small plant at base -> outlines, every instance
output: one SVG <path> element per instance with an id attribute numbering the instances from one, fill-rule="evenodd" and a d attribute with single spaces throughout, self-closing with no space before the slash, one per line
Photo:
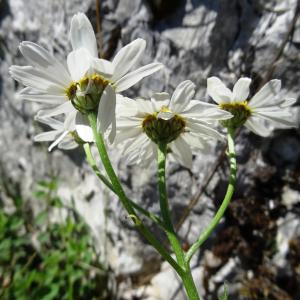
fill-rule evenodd
<path id="1" fill-rule="evenodd" d="M 109 276 L 107 270 L 99 261 L 99 256 L 95 251 L 89 231 L 86 225 L 78 214 L 73 208 L 69 208 L 69 214 L 64 223 L 49 223 L 48 216 L 52 208 L 63 208 L 62 202 L 56 194 L 57 180 L 38 182 L 38 190 L 34 193 L 41 201 L 46 202 L 46 208 L 39 213 L 35 218 L 28 217 L 28 209 L 24 210 L 23 199 L 15 200 L 16 210 L 11 216 L 0 209 L 0 298 L 4 300 L 16 299 L 20 300 L 39 299 L 60 299 L 64 300 L 75 299 L 109 299 L 112 295 L 108 287 Z M 33 236 L 37 237 L 38 247 L 34 246 L 31 241 Z"/>

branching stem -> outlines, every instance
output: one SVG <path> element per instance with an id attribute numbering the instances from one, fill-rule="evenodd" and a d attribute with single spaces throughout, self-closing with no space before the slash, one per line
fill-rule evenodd
<path id="1" fill-rule="evenodd" d="M 145 227 L 140 219 L 136 213 L 135 210 L 127 197 L 111 164 L 102 135 L 102 134 L 97 131 L 97 116 L 96 112 L 90 112 L 88 115 L 89 122 L 93 131 L 93 133 L 98 151 L 102 161 L 104 167 L 112 185 L 115 192 L 118 196 L 122 204 L 131 218 L 135 224 L 137 229 L 147 240 L 161 255 L 176 271 L 177 273 L 182 275 L 184 271 L 181 267 L 170 255 L 167 251 L 150 231 Z"/>
<path id="2" fill-rule="evenodd" d="M 188 296 L 190 300 L 198 300 L 200 299 L 192 276 L 190 267 L 188 263 L 186 263 L 185 258 L 184 252 L 181 246 L 179 239 L 176 234 L 174 230 L 170 212 L 169 208 L 167 192 L 166 183 L 165 172 L 167 149 L 167 144 L 160 144 L 158 147 L 157 162 L 158 160 L 158 181 L 160 200 L 160 205 L 161 213 L 166 229 L 166 233 L 172 248 L 175 254 L 178 263 L 184 271 L 184 273 L 179 275 L 181 278 L 186 291 Z"/>
<path id="3" fill-rule="evenodd" d="M 200 247 L 208 238 L 212 232 L 219 223 L 225 212 L 230 202 L 233 195 L 236 179 L 236 173 L 237 169 L 236 162 L 236 155 L 234 145 L 234 133 L 235 133 L 233 129 L 228 128 L 228 132 L 227 136 L 228 142 L 228 154 L 230 165 L 230 175 L 229 182 L 225 196 L 223 201 L 219 209 L 209 225 L 205 230 L 200 236 L 198 240 L 192 245 L 186 255 L 186 261 L 189 263 L 192 257 Z"/>

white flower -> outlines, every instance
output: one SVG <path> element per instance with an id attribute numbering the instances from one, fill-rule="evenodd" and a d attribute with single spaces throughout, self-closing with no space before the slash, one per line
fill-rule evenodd
<path id="1" fill-rule="evenodd" d="M 89 143 L 94 142 L 93 133 L 91 129 L 88 125 L 88 121 L 81 113 L 77 113 L 75 119 L 74 114 L 68 114 L 63 122 L 53 118 L 49 117 L 42 117 L 38 114 L 36 115 L 35 120 L 48 126 L 53 129 L 39 134 L 34 137 L 34 141 L 39 142 L 47 142 L 52 141 L 52 142 L 48 149 L 50 152 L 56 145 L 60 149 L 68 150 L 76 148 L 80 144 L 88 142 Z"/>
<path id="2" fill-rule="evenodd" d="M 230 112 L 235 116 L 231 119 L 224 122 L 224 125 L 238 127 L 244 124 L 248 129 L 257 134 L 263 136 L 268 136 L 274 127 L 281 128 L 286 128 L 295 127 L 296 125 L 290 110 L 290 106 L 295 103 L 295 99 L 286 99 L 280 95 L 281 84 L 281 80 L 272 80 L 267 83 L 251 98 L 249 98 L 249 87 L 251 83 L 251 78 L 240 78 L 233 87 L 233 91 L 227 88 L 223 82 L 218 77 L 210 77 L 207 81 L 207 92 L 219 106 L 221 108 Z"/>
<path id="3" fill-rule="evenodd" d="M 56 59 L 50 52 L 35 43 L 29 42 L 22 42 L 20 45 L 20 51 L 28 62 L 29 66 L 10 66 L 10 73 L 13 78 L 26 86 L 28 86 L 19 93 L 20 98 L 53 106 L 50 110 L 39 112 L 45 117 L 51 117 L 62 113 L 69 114 L 73 112 L 75 108 L 81 111 L 87 110 L 91 110 L 98 107 L 98 128 L 103 134 L 110 126 L 110 141 L 113 141 L 115 134 L 115 102 L 116 97 L 115 93 L 123 91 L 135 84 L 145 77 L 161 69 L 163 65 L 159 63 L 153 63 L 139 68 L 131 72 L 128 71 L 139 61 L 147 43 L 141 39 L 137 39 L 121 49 L 116 55 L 112 62 L 98 58 L 95 34 L 91 24 L 86 16 L 82 13 L 78 13 L 71 20 L 70 38 L 73 50 L 67 57 L 67 67 Z"/>
<path id="4" fill-rule="evenodd" d="M 205 103 L 198 100 L 192 100 L 195 93 L 195 86 L 191 81 L 187 80 L 179 84 L 171 97 L 168 93 L 157 93 L 152 96 L 150 101 L 139 98 L 135 100 L 119 96 L 117 103 L 117 131 L 116 144 L 128 139 L 130 140 L 124 145 L 124 155 L 128 156 L 128 162 L 131 163 L 135 162 L 147 165 L 157 156 L 157 144 L 161 143 L 168 144 L 168 148 L 173 156 L 182 164 L 189 168 L 192 166 L 192 148 L 206 150 L 208 145 L 206 141 L 209 138 L 213 138 L 222 139 L 223 137 L 215 130 L 210 127 L 209 122 L 231 118 L 231 114 L 218 108 L 216 105 Z"/>

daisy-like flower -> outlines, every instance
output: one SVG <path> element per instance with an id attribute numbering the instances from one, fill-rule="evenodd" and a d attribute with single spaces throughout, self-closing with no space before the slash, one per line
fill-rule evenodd
<path id="1" fill-rule="evenodd" d="M 226 127 L 237 128 L 243 125 L 256 134 L 263 136 L 268 136 L 274 127 L 281 128 L 288 128 L 296 126 L 289 107 L 295 103 L 295 99 L 286 99 L 280 95 L 281 81 L 276 79 L 268 82 L 251 98 L 249 98 L 249 89 L 251 82 L 251 78 L 240 78 L 233 87 L 233 91 L 227 88 L 223 82 L 218 77 L 210 77 L 207 81 L 207 92 L 219 106 L 222 109 L 231 112 L 234 116 L 231 120 L 222 121 L 222 124 Z"/>
<path id="2" fill-rule="evenodd" d="M 35 120 L 50 127 L 52 130 L 44 132 L 39 134 L 34 137 L 34 141 L 39 142 L 52 142 L 47 150 L 51 151 L 54 147 L 58 146 L 59 149 L 70 150 L 75 148 L 81 144 L 94 142 L 93 134 L 92 130 L 88 125 L 86 119 L 82 114 L 78 113 L 75 119 L 72 114 L 67 115 L 64 122 L 58 120 L 51 117 L 42 117 L 38 114 L 36 115 Z"/>
<path id="3" fill-rule="evenodd" d="M 161 69 L 163 65 L 159 63 L 152 63 L 129 72 L 135 64 L 139 61 L 146 46 L 146 42 L 142 39 L 137 39 L 124 47 L 118 52 L 112 62 L 98 58 L 96 38 L 91 24 L 86 16 L 82 13 L 78 13 L 71 20 L 70 39 L 73 49 L 67 58 L 67 67 L 56 59 L 49 51 L 32 42 L 21 42 L 20 51 L 28 62 L 29 66 L 10 66 L 10 73 L 13 78 L 26 86 L 20 93 L 20 98 L 45 104 L 52 105 L 51 109 L 41 112 L 44 117 L 50 117 L 63 113 L 68 114 L 78 110 L 83 113 L 93 110 L 98 111 L 97 128 L 103 133 L 110 127 L 110 141 L 113 141 L 115 134 L 115 116 L 116 94 L 129 88 L 145 77 Z"/>
<path id="4" fill-rule="evenodd" d="M 148 100 L 139 98 L 135 100 L 127 98 L 118 99 L 117 104 L 119 114 L 117 114 L 117 131 L 116 144 L 129 139 L 124 145 L 124 153 L 128 158 L 128 163 L 141 163 L 146 166 L 156 157 L 158 144 L 168 144 L 168 152 L 177 160 L 186 167 L 191 168 L 192 164 L 192 148 L 206 150 L 208 145 L 206 139 L 211 138 L 224 139 L 216 130 L 211 128 L 209 123 L 218 120 L 225 120 L 233 116 L 229 113 L 220 109 L 215 105 L 202 102 L 198 100 L 192 100 L 195 93 L 195 86 L 191 81 L 187 80 L 179 84 L 171 97 L 168 93 L 156 93 Z"/>

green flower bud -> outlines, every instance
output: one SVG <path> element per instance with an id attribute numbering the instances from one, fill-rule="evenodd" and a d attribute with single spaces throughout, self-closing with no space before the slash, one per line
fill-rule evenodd
<path id="1" fill-rule="evenodd" d="M 220 108 L 231 113 L 234 116 L 230 119 L 220 121 L 221 125 L 227 128 L 237 129 L 243 125 L 251 115 L 253 113 L 248 105 L 247 101 L 242 102 L 228 103 L 223 103 L 219 105 Z"/>
<path id="2" fill-rule="evenodd" d="M 88 77 L 83 77 L 80 81 L 72 83 L 65 91 L 67 96 L 72 103 L 74 107 L 82 113 L 85 114 L 91 111 L 97 111 L 98 106 L 103 92 L 106 87 L 109 83 L 109 81 L 97 74 L 95 74 Z"/>
<path id="3" fill-rule="evenodd" d="M 186 124 L 184 119 L 178 115 L 174 115 L 171 119 L 167 120 L 162 119 L 157 117 L 158 113 L 146 116 L 143 121 L 142 126 L 143 130 L 152 141 L 157 144 L 166 144 L 171 142 L 175 140 L 180 134 L 184 132 Z"/>

